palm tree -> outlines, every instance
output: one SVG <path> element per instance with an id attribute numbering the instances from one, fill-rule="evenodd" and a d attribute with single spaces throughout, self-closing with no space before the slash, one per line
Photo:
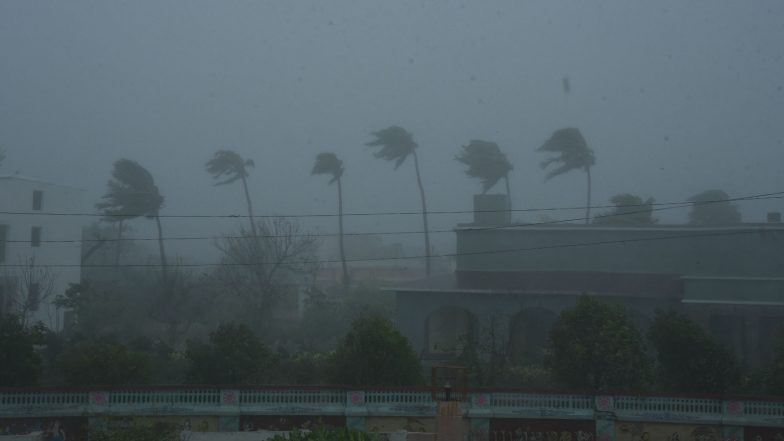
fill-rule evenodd
<path id="1" fill-rule="evenodd" d="M 505 181 L 509 209 L 511 210 L 511 200 L 508 174 L 514 168 L 508 160 L 505 154 L 501 152 L 497 144 L 493 142 L 478 140 L 472 140 L 467 146 L 463 146 L 463 150 L 454 158 L 468 167 L 465 172 L 468 176 L 480 179 L 482 186 L 482 193 L 484 194 L 489 190 L 503 177 Z"/>
<path id="2" fill-rule="evenodd" d="M 582 169 L 586 172 L 587 178 L 587 198 L 585 222 L 587 225 L 590 221 L 591 197 L 591 178 L 590 167 L 595 164 L 595 159 L 593 150 L 589 148 L 583 136 L 577 128 L 563 128 L 555 131 L 552 135 L 538 150 L 539 151 L 556 153 L 558 155 L 547 159 L 541 163 L 542 169 L 546 168 L 552 164 L 557 164 L 557 167 L 548 172 L 545 179 L 548 180 L 553 177 L 565 173 L 574 169 Z"/>
<path id="3" fill-rule="evenodd" d="M 246 179 L 249 174 L 247 170 L 248 167 L 254 167 L 254 162 L 251 160 L 245 160 L 238 154 L 231 150 L 220 150 L 215 153 L 213 158 L 207 162 L 205 166 L 208 173 L 212 174 L 214 179 L 219 179 L 224 176 L 224 181 L 217 182 L 213 185 L 220 185 L 229 184 L 239 180 L 242 182 L 247 205 L 249 220 L 253 236 L 257 238 L 257 232 L 253 214 L 253 210 Z"/>
<path id="4" fill-rule="evenodd" d="M 131 219 L 143 216 L 149 219 L 155 219 L 158 233 L 158 240 L 162 274 L 163 287 L 168 290 L 168 269 L 159 212 L 163 205 L 164 199 L 155 183 L 151 174 L 137 162 L 126 159 L 120 159 L 115 162 L 111 178 L 108 183 L 108 191 L 102 196 L 103 201 L 96 204 L 97 208 L 101 209 L 107 218 Z"/>
<path id="5" fill-rule="evenodd" d="M 349 285 L 349 276 L 346 261 L 344 246 L 343 215 L 342 189 L 341 180 L 344 170 L 342 161 L 333 153 L 321 153 L 316 156 L 316 161 L 310 175 L 323 174 L 332 175 L 329 185 L 337 181 L 338 195 L 339 240 L 339 245 L 342 265 L 344 289 L 348 289 Z"/>
<path id="6" fill-rule="evenodd" d="M 426 275 L 430 275 L 431 271 L 429 234 L 425 194 L 422 183 L 421 176 L 416 149 L 418 146 L 413 139 L 413 135 L 400 126 L 391 126 L 390 127 L 371 133 L 376 139 L 367 143 L 366 146 L 374 147 L 381 146 L 380 150 L 374 153 L 375 157 L 391 161 L 395 160 L 395 169 L 396 171 L 409 155 L 413 155 L 417 182 L 420 193 L 424 230 L 426 265 Z"/>

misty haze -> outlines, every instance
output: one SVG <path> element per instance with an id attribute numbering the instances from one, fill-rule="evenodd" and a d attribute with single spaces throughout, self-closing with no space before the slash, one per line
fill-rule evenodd
<path id="1" fill-rule="evenodd" d="M 6 0 L 0 3 L 0 440 L 281 440 L 780 441 L 784 440 L 784 205 L 784 4 L 775 0 L 735 1 L 580 2 L 575 0 L 246 2 L 168 1 L 107 2 Z"/>

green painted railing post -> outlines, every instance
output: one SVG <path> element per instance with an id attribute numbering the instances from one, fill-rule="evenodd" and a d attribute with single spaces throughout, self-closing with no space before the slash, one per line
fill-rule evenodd
<path id="1" fill-rule="evenodd" d="M 235 432 L 240 430 L 240 391 L 235 389 L 220 390 L 220 414 L 218 417 L 219 432 Z"/>
<path id="2" fill-rule="evenodd" d="M 477 441 L 489 440 L 490 419 L 493 415 L 492 406 L 492 394 L 479 392 L 471 394 L 469 404 L 467 411 L 467 415 L 469 419 L 469 439 Z"/>
<path id="3" fill-rule="evenodd" d="M 368 410 L 365 401 L 365 391 L 347 391 L 346 394 L 345 413 L 346 419 L 346 426 L 350 429 L 365 430 L 365 419 L 368 414 Z"/>
<path id="4" fill-rule="evenodd" d="M 615 413 L 614 398 L 611 396 L 597 396 L 594 398 L 595 438 L 598 441 L 615 441 Z"/>

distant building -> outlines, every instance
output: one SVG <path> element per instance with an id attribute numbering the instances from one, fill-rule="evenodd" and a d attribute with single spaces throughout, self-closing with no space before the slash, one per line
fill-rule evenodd
<path id="1" fill-rule="evenodd" d="M 658 309 L 676 309 L 686 313 L 740 355 L 746 366 L 756 366 L 768 360 L 773 330 L 784 322 L 784 227 L 773 215 L 767 223 L 708 228 L 677 225 L 641 227 L 614 227 L 587 225 L 511 225 L 500 222 L 482 222 L 457 227 L 457 269 L 452 273 L 396 286 L 399 327 L 425 359 L 446 359 L 456 356 L 465 340 L 477 339 L 491 322 L 503 331 L 509 350 L 520 358 L 539 362 L 551 327 L 561 311 L 574 305 L 579 295 L 588 294 L 609 302 L 625 306 L 640 329 L 645 330 Z"/>
<path id="2" fill-rule="evenodd" d="M 56 295 L 62 294 L 69 284 L 80 281 L 80 263 L 82 219 L 77 216 L 52 215 L 51 213 L 78 213 L 82 207 L 83 190 L 20 176 L 0 176 L 0 313 L 19 313 L 25 316 L 27 323 L 41 321 L 52 329 L 63 329 L 63 312 L 54 307 L 52 303 Z"/>

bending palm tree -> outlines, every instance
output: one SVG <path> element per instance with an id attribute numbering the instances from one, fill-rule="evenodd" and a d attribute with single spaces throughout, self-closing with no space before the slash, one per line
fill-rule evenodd
<path id="1" fill-rule="evenodd" d="M 253 210 L 246 179 L 248 175 L 247 167 L 254 167 L 253 160 L 245 160 L 235 152 L 231 150 L 220 150 L 215 153 L 213 158 L 207 162 L 205 166 L 208 173 L 212 174 L 214 179 L 219 179 L 225 175 L 225 179 L 213 185 L 219 185 L 230 184 L 240 179 L 242 183 L 246 200 L 251 231 L 254 237 L 257 237 L 257 232 L 253 214 Z"/>
<path id="2" fill-rule="evenodd" d="M 505 154 L 501 152 L 497 144 L 493 142 L 478 140 L 472 140 L 467 146 L 463 146 L 463 150 L 454 158 L 468 167 L 465 172 L 468 176 L 480 179 L 482 186 L 482 193 L 484 194 L 489 190 L 503 177 L 505 180 L 509 211 L 511 208 L 511 200 L 508 174 L 514 168 L 508 160 Z"/>
<path id="3" fill-rule="evenodd" d="M 426 261 L 426 274 L 429 276 L 431 272 L 430 255 L 431 251 L 430 246 L 426 202 L 425 193 L 423 188 L 416 150 L 418 146 L 414 141 L 412 135 L 400 126 L 392 126 L 385 129 L 371 133 L 376 139 L 365 144 L 368 146 L 373 147 L 381 146 L 381 150 L 373 154 L 378 158 L 382 158 L 390 161 L 395 160 L 395 170 L 402 164 L 409 155 L 413 155 L 416 174 L 421 200 L 424 230 L 425 249 Z"/>
<path id="4" fill-rule="evenodd" d="M 343 162 L 333 153 L 321 153 L 317 155 L 315 164 L 310 175 L 321 174 L 327 174 L 333 176 L 329 183 L 337 182 L 338 192 L 338 207 L 339 229 L 339 246 L 341 258 L 343 275 L 343 280 L 344 288 L 348 290 L 349 284 L 349 275 L 346 260 L 344 246 L 342 190 L 341 178 L 344 171 Z"/>
<path id="5" fill-rule="evenodd" d="M 590 223 L 591 189 L 591 180 L 590 167 L 595 164 L 594 152 L 588 146 L 584 138 L 578 129 L 574 128 L 563 128 L 555 131 L 552 135 L 537 151 L 558 153 L 558 155 L 547 159 L 541 163 L 542 169 L 546 168 L 552 164 L 557 164 L 557 167 L 548 172 L 545 179 L 548 180 L 553 177 L 575 169 L 583 169 L 587 175 L 587 198 L 585 224 Z"/>
<path id="6" fill-rule="evenodd" d="M 158 240 L 162 274 L 162 281 L 165 290 L 169 290 L 168 269 L 159 212 L 163 205 L 164 199 L 155 183 L 151 174 L 137 162 L 126 159 L 120 159 L 114 163 L 112 178 L 108 183 L 108 190 L 96 206 L 103 211 L 106 216 L 111 218 L 130 219 L 143 216 L 149 219 L 155 219 L 158 233 Z"/>

